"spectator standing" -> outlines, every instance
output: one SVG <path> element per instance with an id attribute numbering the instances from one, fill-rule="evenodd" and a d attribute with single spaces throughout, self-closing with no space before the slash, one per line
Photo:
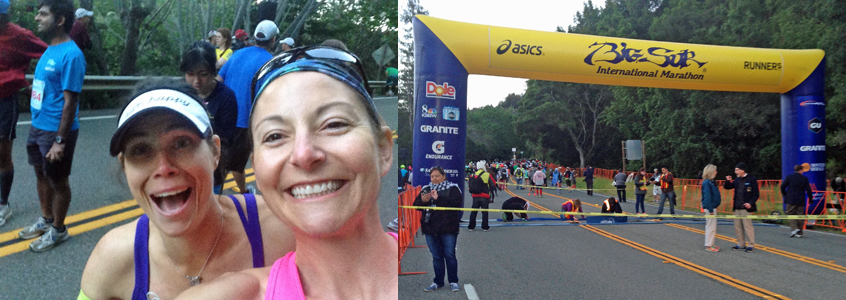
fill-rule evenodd
<path id="1" fill-rule="evenodd" d="M 594 171 L 595 170 L 591 167 L 593 166 L 588 165 L 587 169 L 585 170 L 583 174 L 586 185 L 587 195 L 591 196 L 593 193 Z"/>
<path id="2" fill-rule="evenodd" d="M 232 44 L 232 48 L 233 52 L 239 50 L 248 46 L 247 43 L 248 34 L 242 29 L 239 29 L 235 31 L 234 37 L 235 39 Z"/>
<path id="3" fill-rule="evenodd" d="M 636 200 L 636 214 L 645 213 L 644 199 L 646 195 L 649 186 L 646 172 L 644 168 L 641 168 L 635 176 L 634 179 L 635 190 Z"/>
<path id="4" fill-rule="evenodd" d="M 658 206 L 659 206 L 657 214 L 662 214 L 663 212 L 665 202 L 669 199 L 670 214 L 674 214 L 674 199 L 675 195 L 674 190 L 674 178 L 672 174 L 666 167 L 662 167 L 662 173 L 660 177 L 660 183 L 662 194 L 661 194 Z"/>
<path id="5" fill-rule="evenodd" d="M 30 65 L 31 60 L 40 58 L 42 54 L 47 48 L 47 44 L 38 38 L 30 31 L 10 22 L 8 11 L 10 4 L 9 0 L 0 0 L 0 53 L 4 53 L 0 57 L 0 226 L 6 223 L 12 212 L 11 208 L 8 203 L 10 193 L 14 177 L 14 166 L 12 158 L 12 150 L 13 142 L 16 137 L 16 125 L 19 113 L 17 99 L 19 91 L 25 91 L 29 90 L 29 84 L 25 79 L 25 74 Z"/>
<path id="6" fill-rule="evenodd" d="M 85 59 L 81 51 L 68 35 L 73 25 L 74 15 L 73 5 L 69 1 L 55 0 L 46 0 L 41 2 L 35 19 L 38 24 L 38 31 L 46 36 L 50 46 L 46 50 L 36 66 L 30 103 L 32 119 L 32 124 L 27 142 L 28 162 L 34 167 L 42 215 L 35 223 L 19 232 L 20 239 L 31 239 L 41 236 L 30 244 L 30 249 L 36 252 L 42 252 L 53 248 L 69 238 L 65 222 L 71 199 L 71 191 L 68 178 L 71 172 L 75 146 L 79 132 L 78 103 L 86 67 Z"/>
<path id="7" fill-rule="evenodd" d="M 289 37 L 285 38 L 279 42 L 279 47 L 276 53 L 280 53 L 286 51 L 288 51 L 294 48 L 295 43 L 293 39 Z M 338 41 L 340 43 L 341 47 L 336 47 L 338 48 L 346 51 L 348 50 L 346 46 L 342 42 Z M 325 41 L 324 44 L 325 46 Z"/>
<path id="8" fill-rule="evenodd" d="M 91 42 L 87 27 L 89 24 L 93 15 L 93 12 L 82 8 L 78 8 L 75 13 L 76 20 L 73 25 L 69 35 L 74 41 L 76 43 L 80 50 L 85 50 L 91 48 Z"/>
<path id="9" fill-rule="evenodd" d="M 649 183 L 653 185 L 653 189 L 654 201 L 655 202 L 657 203 L 662 192 L 660 184 L 661 173 L 659 171 L 657 168 L 653 170 L 654 174 L 652 178 L 650 179 Z"/>
<path id="10" fill-rule="evenodd" d="M 495 175 L 498 174 L 495 170 L 497 169 L 493 168 L 489 168 L 487 171 L 488 180 L 487 182 L 490 193 L 489 203 L 493 203 L 494 199 L 497 194 L 498 187 L 496 177 Z"/>
<path id="11" fill-rule="evenodd" d="M 518 197 L 511 197 L 503 203 L 501 209 L 504 210 L 528 210 L 529 204 L 528 202 Z M 509 213 L 503 212 L 502 219 L 505 223 L 513 220 L 518 213 Z M 519 216 L 523 221 L 528 221 L 527 213 L 519 213 Z"/>
<path id="12" fill-rule="evenodd" d="M 733 181 L 731 176 L 726 176 L 726 182 L 723 188 L 727 190 L 734 189 L 735 191 L 733 199 L 733 208 L 735 216 L 743 217 L 743 219 L 734 219 L 734 225 L 738 245 L 732 247 L 732 250 L 744 250 L 748 253 L 755 251 L 754 244 L 754 228 L 751 220 L 744 217 L 757 210 L 756 203 L 760 194 L 758 183 L 756 178 L 746 172 L 747 168 L 746 164 L 742 162 L 735 167 L 735 173 L 738 177 Z"/>
<path id="13" fill-rule="evenodd" d="M 803 175 L 804 169 L 802 165 L 796 165 L 794 168 L 795 173 L 787 176 L 781 186 L 781 190 L 783 197 L 783 202 L 786 206 L 785 214 L 789 215 L 801 215 L 806 213 L 805 207 L 809 200 L 813 198 L 813 193 L 808 178 Z M 803 220 L 790 219 L 789 222 L 791 230 L 790 237 L 802 237 L 803 233 L 802 229 L 804 222 Z"/>
<path id="14" fill-rule="evenodd" d="M 522 190 L 526 189 L 522 186 L 523 182 L 523 175 L 525 171 L 520 166 L 516 166 L 514 173 L 514 177 L 518 186 L 517 185 L 517 189 Z"/>
<path id="15" fill-rule="evenodd" d="M 231 31 L 227 28 L 219 28 L 216 32 L 216 36 L 217 46 L 216 53 L 217 59 L 216 68 L 219 69 L 225 64 L 228 59 L 230 59 L 233 53 L 232 46 L 232 40 Z"/>
<path id="16" fill-rule="evenodd" d="M 217 42 L 218 38 L 217 31 L 213 30 L 211 30 L 207 35 L 207 39 L 205 40 L 213 45 L 217 46 Z"/>
<path id="17" fill-rule="evenodd" d="M 432 255 L 435 275 L 432 284 L 423 290 L 427 292 L 432 291 L 444 286 L 444 268 L 446 267 L 447 278 L 452 291 L 459 292 L 458 277 L 457 273 L 458 267 L 457 259 L 455 253 L 457 238 L 459 231 L 459 216 L 458 211 L 438 210 L 424 210 L 421 219 L 421 231 L 426 237 L 427 244 Z M 460 207 L 462 196 L 457 184 L 447 181 L 443 168 L 436 166 L 430 170 L 431 183 L 423 187 L 414 202 L 413 206 Z M 471 222 L 476 219 L 471 216 Z"/>
<path id="18" fill-rule="evenodd" d="M 836 177 L 834 181 L 831 181 L 831 187 L 834 192 L 839 192 L 839 196 L 841 207 L 843 207 L 843 202 L 846 197 L 846 181 L 845 181 L 840 177 Z"/>
<path id="19" fill-rule="evenodd" d="M 258 24 L 255 30 L 256 46 L 247 47 L 233 54 L 220 70 L 217 78 L 234 91 L 238 105 L 238 117 L 233 141 L 232 154 L 229 158 L 231 170 L 239 192 L 244 193 L 248 192 L 246 185 L 244 172 L 251 153 L 248 128 L 249 124 L 249 117 L 252 106 L 251 89 L 252 81 L 257 72 L 266 62 L 272 58 L 271 51 L 278 33 L 278 29 L 275 23 L 269 20 L 264 20 Z"/>
<path id="20" fill-rule="evenodd" d="M 489 185 L 490 175 L 485 170 L 485 161 L 480 161 L 476 164 L 477 169 L 473 177 L 469 180 L 472 181 L 476 178 L 480 179 L 482 184 L 477 186 L 481 189 L 476 191 L 471 191 L 471 195 L 473 202 L 471 207 L 475 209 L 478 208 L 488 209 L 490 201 L 490 189 Z M 478 213 L 477 211 L 471 211 L 469 219 L 468 230 L 472 232 L 476 226 L 476 217 Z M 489 231 L 488 217 L 489 213 L 486 211 L 482 211 L 482 220 L 481 224 L 484 232 Z"/>
<path id="21" fill-rule="evenodd" d="M 716 166 L 712 164 L 708 164 L 703 170 L 701 190 L 702 196 L 701 201 L 702 207 L 706 216 L 716 216 L 717 209 L 721 203 L 721 198 L 719 190 L 714 182 L 717 172 Z M 720 248 L 714 245 L 717 225 L 717 218 L 705 218 L 705 250 L 712 252 L 719 252 Z"/>
<path id="22" fill-rule="evenodd" d="M 573 183 L 576 181 L 573 179 L 574 175 L 575 175 L 573 171 L 571 171 L 570 167 L 567 167 L 563 174 L 563 180 L 567 187 L 569 192 L 572 192 Z"/>
<path id="23" fill-rule="evenodd" d="M 561 193 L 561 188 L 560 190 L 561 182 L 561 173 L 559 170 L 559 168 L 555 168 L 552 173 L 552 178 L 551 182 L 553 187 L 558 187 L 557 191 L 560 196 Z"/>
<path id="24" fill-rule="evenodd" d="M 622 169 L 618 169 L 618 173 L 615 175 L 614 180 L 614 184 L 617 190 L 618 200 L 619 198 L 621 202 L 627 202 L 626 199 L 626 175 L 623 171 Z"/>
<path id="25" fill-rule="evenodd" d="M 220 194 L 227 174 L 231 168 L 237 168 L 237 166 L 230 166 L 230 157 L 233 151 L 233 142 L 235 138 L 237 118 L 237 101 L 234 93 L 229 87 L 215 80 L 217 73 L 215 65 L 217 61 L 214 47 L 207 42 L 197 41 L 190 45 L 183 54 L 179 70 L 184 74 L 186 82 L 193 88 L 208 111 L 214 133 L 219 136 L 221 143 L 221 157 L 213 176 L 214 180 L 213 189 L 214 193 Z"/>
<path id="26" fill-rule="evenodd" d="M 536 186 L 536 189 L 537 197 L 542 198 L 543 196 L 543 185 L 545 181 L 546 177 L 546 176 L 542 169 L 539 167 L 537 171 L 534 174 L 532 180 L 533 178 L 533 182 Z"/>

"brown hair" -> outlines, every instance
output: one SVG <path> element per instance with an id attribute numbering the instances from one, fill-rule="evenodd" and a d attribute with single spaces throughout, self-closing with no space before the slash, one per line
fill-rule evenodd
<path id="1" fill-rule="evenodd" d="M 219 28 L 217 31 L 221 36 L 223 40 L 225 43 L 225 49 L 220 50 L 231 49 L 232 39 L 231 31 L 227 28 Z"/>

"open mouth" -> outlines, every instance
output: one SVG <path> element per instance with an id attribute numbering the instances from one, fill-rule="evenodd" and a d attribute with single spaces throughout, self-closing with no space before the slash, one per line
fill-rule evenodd
<path id="1" fill-rule="evenodd" d="M 183 190 L 171 191 L 153 195 L 151 195 L 152 200 L 161 211 L 165 213 L 173 213 L 177 211 L 184 206 L 188 199 L 191 193 L 192 189 L 190 188 L 186 188 Z"/>
<path id="2" fill-rule="evenodd" d="M 345 181 L 337 180 L 323 182 L 299 185 L 294 186 L 289 189 L 289 192 L 297 199 L 301 199 L 317 197 L 332 193 L 340 189 L 343 185 Z"/>

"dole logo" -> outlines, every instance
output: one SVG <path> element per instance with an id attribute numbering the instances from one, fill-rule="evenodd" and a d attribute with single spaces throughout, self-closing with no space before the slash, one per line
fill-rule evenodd
<path id="1" fill-rule="evenodd" d="M 436 98 L 455 99 L 456 92 L 455 87 L 449 86 L 448 82 L 444 82 L 443 85 L 439 85 L 431 81 L 426 81 L 426 96 L 432 98 Z"/>

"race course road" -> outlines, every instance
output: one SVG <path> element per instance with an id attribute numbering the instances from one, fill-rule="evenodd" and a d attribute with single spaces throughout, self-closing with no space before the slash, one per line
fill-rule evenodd
<path id="1" fill-rule="evenodd" d="M 421 275 L 404 275 L 399 278 L 400 299 L 471 299 L 476 296 L 480 299 L 817 299 L 843 299 L 842 280 L 846 274 L 846 236 L 807 230 L 804 238 L 788 238 L 789 228 L 785 226 L 756 223 L 755 230 L 757 251 L 752 253 L 730 250 L 735 243 L 733 225 L 726 221 L 719 222 L 715 244 L 722 250 L 715 254 L 704 250 L 704 221 L 650 221 L 602 225 L 570 224 L 557 220 L 501 223 L 502 214 L 490 213 L 491 230 L 483 233 L 478 222 L 476 230 L 470 233 L 462 222 L 457 243 L 458 273 L 460 292 L 451 292 L 448 287 L 425 293 L 422 289 L 432 283 L 433 274 L 431 254 L 427 248 L 408 248 L 401 263 L 402 272 L 426 271 Z M 600 212 L 598 204 L 608 197 L 597 193 L 590 197 L 581 191 L 563 192 L 545 191 L 543 199 L 528 195 L 526 190 L 515 190 L 511 187 L 513 193 L 535 204 L 529 210 L 547 209 L 558 212 L 565 199 L 582 199 L 585 212 Z M 490 208 L 499 209 L 509 195 L 501 191 Z M 622 204 L 624 212 L 634 213 L 634 199 Z M 647 198 L 646 213 L 655 214 L 658 207 Z M 425 236 L 418 234 L 415 239 L 416 245 L 426 245 Z M 530 214 L 529 218 L 553 218 L 549 215 Z M 469 207 L 471 198 L 465 196 L 465 204 Z M 464 212 L 464 220 L 469 219 L 469 212 Z M 467 291 L 471 285 L 476 295 Z"/>
<path id="2" fill-rule="evenodd" d="M 91 251 L 102 236 L 111 229 L 135 220 L 141 212 L 130 193 L 117 160 L 108 154 L 108 145 L 117 123 L 117 110 L 80 111 L 80 131 L 70 179 L 72 198 L 68 215 L 68 223 L 72 238 L 56 248 L 43 253 L 35 253 L 28 250 L 29 241 L 23 241 L 16 236 L 19 230 L 33 223 L 41 215 L 36 192 L 34 171 L 27 162 L 25 145 L 30 126 L 28 113 L 21 113 L 17 128 L 17 137 L 13 145 L 13 159 L 15 166 L 15 178 L 10 197 L 13 213 L 8 222 L 0 228 L 0 299 L 75 299 L 79 293 L 80 277 Z M 393 168 L 383 179 L 378 203 L 381 224 L 385 225 L 396 217 L 397 208 L 396 175 L 397 165 L 396 161 L 397 149 L 395 145 Z M 394 131 L 397 125 L 397 97 L 376 97 L 376 108 Z M 251 165 L 247 165 L 247 184 L 255 184 Z M 228 188 L 235 184 L 230 179 L 224 187 Z M 232 190 L 224 190 L 224 194 L 232 194 Z"/>

